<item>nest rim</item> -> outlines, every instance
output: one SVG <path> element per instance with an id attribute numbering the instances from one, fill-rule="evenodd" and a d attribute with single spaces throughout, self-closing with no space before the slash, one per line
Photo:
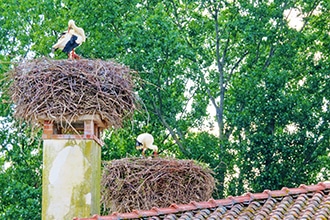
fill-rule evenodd
<path id="1" fill-rule="evenodd" d="M 103 123 L 105 128 L 114 127 L 121 127 L 125 119 L 131 117 L 137 108 L 136 98 L 134 92 L 134 80 L 138 78 L 134 75 L 135 71 L 126 66 L 113 61 L 104 61 L 99 59 L 63 60 L 54 60 L 46 58 L 40 58 L 20 63 L 10 72 L 11 83 L 8 90 L 12 100 L 15 105 L 14 117 L 20 120 L 24 120 L 35 125 L 40 126 L 40 120 L 46 119 L 54 122 L 67 123 L 75 122 L 81 115 L 98 115 Z"/>

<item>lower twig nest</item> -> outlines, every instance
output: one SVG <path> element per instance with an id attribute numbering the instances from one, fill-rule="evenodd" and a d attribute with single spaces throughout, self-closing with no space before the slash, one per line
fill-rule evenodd
<path id="1" fill-rule="evenodd" d="M 135 108 L 135 98 L 133 88 L 132 76 L 130 74 L 131 70 L 127 67 L 111 61 L 93 60 L 84 59 L 80 60 L 52 60 L 43 58 L 22 63 L 13 69 L 11 77 L 13 81 L 9 90 L 11 94 L 12 99 L 16 105 L 15 110 L 15 117 L 30 122 L 36 122 L 40 117 L 50 119 L 54 121 L 63 121 L 71 123 L 78 117 L 82 115 L 99 115 L 106 127 L 112 126 L 116 127 L 120 127 L 124 118 L 132 114 Z"/>
<path id="2" fill-rule="evenodd" d="M 130 212 L 135 209 L 140 210 L 147 210 L 153 207 L 167 207 L 174 203 L 179 204 L 188 203 L 192 201 L 205 201 L 211 198 L 212 193 L 215 187 L 215 182 L 210 170 L 197 165 L 194 161 L 190 160 L 164 159 L 160 158 L 152 159 L 130 158 L 125 158 L 120 160 L 114 160 L 106 163 L 104 169 L 102 179 L 102 197 L 101 202 L 106 212 Z"/>

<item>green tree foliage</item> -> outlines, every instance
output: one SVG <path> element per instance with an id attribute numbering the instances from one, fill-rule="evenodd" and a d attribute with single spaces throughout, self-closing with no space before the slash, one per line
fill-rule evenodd
<path id="1" fill-rule="evenodd" d="M 60 33 L 65 30 L 69 19 L 75 19 L 78 26 L 85 28 L 87 41 L 75 51 L 83 57 L 88 58 L 112 59 L 125 64 L 137 71 L 136 90 L 141 108 L 134 115 L 132 120 L 126 121 L 123 129 L 107 131 L 104 136 L 106 145 L 102 148 L 103 160 L 141 155 L 134 147 L 135 137 L 142 132 L 153 133 L 161 155 L 195 159 L 207 164 L 214 170 L 218 183 L 218 190 L 214 196 L 218 198 L 230 194 L 241 194 L 247 190 L 260 191 L 266 188 L 275 189 L 285 186 L 294 187 L 303 183 L 307 184 L 329 179 L 330 173 L 329 158 L 329 60 L 330 48 L 329 31 L 329 3 L 325 0 L 297 1 L 238 1 L 222 0 L 184 1 L 171 0 L 167 1 L 117 1 L 94 0 L 88 1 L 37 1 L 33 0 L 19 1 L 0 1 L 0 29 L 1 137 L 0 162 L 2 167 L 8 166 L 1 171 L 1 192 L 0 215 L 5 218 L 34 218 L 40 211 L 41 158 L 40 135 L 31 141 L 28 127 L 16 126 L 11 117 L 13 109 L 5 89 L 9 82 L 5 74 L 17 62 L 33 57 L 50 56 L 51 48 Z M 294 28 L 289 25 L 288 14 L 299 10 L 302 18 L 302 27 Z M 66 58 L 65 54 L 58 51 L 54 54 L 56 59 Z M 37 207 L 34 213 L 26 211 L 32 206 Z M 215 113 L 215 118 L 210 115 L 209 108 Z"/>
<path id="2" fill-rule="evenodd" d="M 258 54 L 254 53 L 247 65 L 242 66 L 242 73 L 233 75 L 233 83 L 228 91 L 228 116 L 228 123 L 233 130 L 231 134 L 234 139 L 239 159 L 236 163 L 240 171 L 237 180 L 230 183 L 234 185 L 240 184 L 235 190 L 240 194 L 247 184 L 252 190 L 259 191 L 266 188 L 274 189 L 284 186 L 295 186 L 300 183 L 314 183 L 318 180 L 329 178 L 328 159 L 326 159 L 329 152 L 329 102 L 327 97 L 329 84 L 328 80 L 329 66 L 325 65 L 329 60 L 329 52 L 316 45 L 325 43 L 321 40 L 324 30 L 315 29 L 315 22 L 324 22 L 323 14 L 317 6 L 319 2 L 315 1 L 313 5 L 291 5 L 283 10 L 288 10 L 292 7 L 303 7 L 303 12 L 307 14 L 302 27 L 298 30 L 292 29 L 285 24 L 277 30 L 274 39 L 270 39 L 269 52 L 264 54 L 265 60 L 260 59 L 260 47 L 255 50 Z M 317 57 L 320 52 L 323 57 Z"/>
<path id="3" fill-rule="evenodd" d="M 31 131 L 30 129 L 23 125 L 17 125 L 12 121 L 10 117 L 5 118 L 1 117 L 0 136 L 1 140 L 0 149 L 0 186 L 1 190 L 0 205 L 0 217 L 6 219 L 41 219 L 41 199 L 42 183 L 41 179 L 42 167 L 42 156 L 41 141 L 38 137 L 39 135 Z"/>

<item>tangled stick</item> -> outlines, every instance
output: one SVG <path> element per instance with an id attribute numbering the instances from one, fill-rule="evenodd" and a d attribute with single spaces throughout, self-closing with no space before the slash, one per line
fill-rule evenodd
<path id="1" fill-rule="evenodd" d="M 98 114 L 106 127 L 121 127 L 124 118 L 131 116 L 136 108 L 135 102 L 136 100 L 133 89 L 133 80 L 132 71 L 127 67 L 112 61 L 93 60 L 83 59 L 74 61 L 70 60 L 52 60 L 43 58 L 22 63 L 15 67 L 11 74 L 12 83 L 9 90 L 11 97 L 15 104 L 15 117 L 30 122 L 37 122 L 39 117 L 45 117 L 57 121 L 73 122 L 78 117 L 82 115 L 93 115 Z"/>
<path id="2" fill-rule="evenodd" d="M 197 164 L 191 160 L 184 160 L 157 158 L 152 159 L 138 158 L 125 158 L 111 161 L 104 164 L 102 179 L 102 194 L 101 202 L 106 212 L 130 212 L 134 209 L 143 210 L 147 210 L 153 207 L 167 207 L 174 203 L 180 204 L 184 203 L 188 203 L 192 201 L 205 201 L 211 198 L 212 193 L 215 187 L 215 182 L 210 169 L 204 168 Z"/>

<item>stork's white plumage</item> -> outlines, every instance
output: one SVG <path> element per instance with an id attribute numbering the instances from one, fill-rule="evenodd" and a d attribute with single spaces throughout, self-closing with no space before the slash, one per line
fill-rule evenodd
<path id="1" fill-rule="evenodd" d="M 85 42 L 86 38 L 84 30 L 81 28 L 76 26 L 74 21 L 73 20 L 69 20 L 68 25 L 68 32 L 72 34 L 73 35 L 77 36 L 77 38 L 76 43 L 81 44 L 84 42 Z"/>
<path id="2" fill-rule="evenodd" d="M 148 149 L 154 150 L 153 151 L 154 156 L 157 156 L 158 151 L 158 147 L 155 145 L 153 145 L 154 139 L 152 135 L 148 133 L 143 133 L 139 135 L 138 136 L 136 139 L 136 149 L 142 150 L 142 155 L 145 156 L 145 151 Z"/>
<path id="3" fill-rule="evenodd" d="M 52 49 L 55 50 L 60 49 L 64 52 L 68 54 L 68 58 L 71 59 L 77 59 L 81 58 L 76 54 L 75 55 L 74 49 L 79 46 L 84 42 L 85 42 L 86 38 L 84 30 L 81 28 L 76 26 L 74 21 L 71 19 L 68 23 L 68 30 L 67 32 L 63 32 L 57 43 L 52 46 Z"/>

